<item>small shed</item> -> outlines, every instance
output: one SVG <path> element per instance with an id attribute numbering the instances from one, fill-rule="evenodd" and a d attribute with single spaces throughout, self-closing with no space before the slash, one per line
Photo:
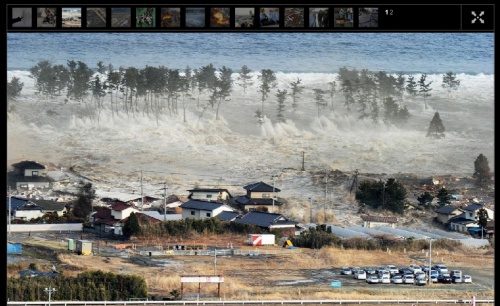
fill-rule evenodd
<path id="1" fill-rule="evenodd" d="M 81 255 L 91 255 L 92 253 L 92 242 L 87 240 L 77 240 L 76 245 L 76 252 Z"/>
<path id="2" fill-rule="evenodd" d="M 73 251 L 75 250 L 75 244 L 73 239 L 68 239 L 68 250 Z"/>

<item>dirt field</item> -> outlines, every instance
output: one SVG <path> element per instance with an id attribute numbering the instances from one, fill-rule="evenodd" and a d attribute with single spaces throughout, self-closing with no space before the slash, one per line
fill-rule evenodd
<path id="1" fill-rule="evenodd" d="M 425 252 L 398 252 L 343 250 L 336 248 L 326 248 L 315 250 L 297 248 L 293 250 L 274 247 L 235 246 L 235 249 L 255 250 L 255 256 L 207 256 L 193 255 L 175 256 L 171 255 L 153 256 L 137 255 L 138 248 L 121 250 L 115 248 L 116 242 L 96 242 L 94 248 L 96 254 L 87 256 L 77 254 L 67 250 L 67 243 L 57 235 L 35 235 L 24 237 L 16 233 L 18 242 L 23 241 L 23 255 L 13 255 L 8 257 L 8 262 L 27 266 L 32 262 L 38 263 L 42 270 L 48 271 L 53 264 L 66 275 L 75 275 L 82 271 L 92 269 L 124 274 L 141 275 L 146 279 L 151 297 L 162 299 L 169 296 L 169 292 L 175 289 L 181 291 L 180 275 L 194 275 L 207 276 L 216 274 L 224 277 L 224 282 L 221 286 L 220 298 L 229 300 L 266 299 L 411 299 L 419 298 L 426 299 L 466 299 L 473 295 L 479 298 L 494 298 L 494 249 L 463 249 L 452 252 L 433 249 L 433 263 L 444 263 L 451 269 L 461 269 L 463 273 L 472 275 L 473 284 L 434 284 L 430 286 L 379 284 L 374 285 L 339 274 L 339 269 L 344 266 L 375 267 L 379 265 L 393 264 L 399 267 L 406 266 L 412 263 L 423 264 L 428 262 Z M 217 299 L 217 284 L 201 284 L 200 299 Z M 183 285 L 183 299 L 198 299 L 198 283 Z M 342 288 L 332 288 L 331 283 L 334 279 L 342 282 Z M 218 236 L 219 250 L 227 243 Z M 8 275 L 16 275 L 17 271 L 9 267 Z M 262 254 L 268 250 L 278 253 L 271 255 Z M 187 246 L 191 242 L 183 241 Z"/>

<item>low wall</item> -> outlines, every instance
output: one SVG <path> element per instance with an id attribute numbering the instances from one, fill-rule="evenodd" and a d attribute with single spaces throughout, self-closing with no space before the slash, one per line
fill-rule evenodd
<path id="1" fill-rule="evenodd" d="M 7 232 L 11 231 L 12 232 L 62 232 L 62 231 L 66 232 L 70 231 L 71 232 L 83 232 L 83 223 L 64 223 L 62 224 L 15 224 L 7 225 Z"/>

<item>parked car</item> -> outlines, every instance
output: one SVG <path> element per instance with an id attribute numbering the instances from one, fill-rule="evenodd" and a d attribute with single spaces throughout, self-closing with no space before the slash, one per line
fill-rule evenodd
<path id="1" fill-rule="evenodd" d="M 462 277 L 460 276 L 451 276 L 451 282 L 454 283 L 462 283 Z"/>
<path id="2" fill-rule="evenodd" d="M 430 268 L 430 266 L 428 265 L 422 265 L 421 267 L 423 272 L 428 272 Z"/>
<path id="3" fill-rule="evenodd" d="M 352 275 L 352 271 L 351 269 L 347 267 L 343 267 L 342 269 L 341 267 L 340 274 L 343 275 Z"/>
<path id="4" fill-rule="evenodd" d="M 463 275 L 462 280 L 463 283 L 472 283 L 472 279 L 470 275 Z"/>
<path id="5" fill-rule="evenodd" d="M 385 275 L 379 278 L 379 283 L 388 284 L 392 283 L 391 282 L 391 280 L 389 276 Z"/>
<path id="6" fill-rule="evenodd" d="M 399 272 L 398 268 L 394 265 L 387 265 L 386 267 L 386 271 L 387 270 L 389 271 L 391 275 L 397 274 Z"/>
<path id="7" fill-rule="evenodd" d="M 438 282 L 441 283 L 451 283 L 451 278 L 450 274 L 446 273 L 443 273 L 438 276 Z"/>
<path id="8" fill-rule="evenodd" d="M 365 267 L 364 270 L 365 271 L 367 275 L 376 275 L 376 271 L 373 268 L 369 267 Z"/>
<path id="9" fill-rule="evenodd" d="M 416 283 L 414 284 L 421 286 L 426 285 L 427 281 L 426 277 L 424 276 L 418 276 L 420 277 L 416 277 L 414 282 Z"/>
<path id="10" fill-rule="evenodd" d="M 403 284 L 414 284 L 414 279 L 415 279 L 413 274 L 405 274 L 407 275 L 403 275 L 402 280 L 403 280 Z"/>
<path id="11" fill-rule="evenodd" d="M 450 275 L 452 278 L 455 277 L 460 277 L 461 279 L 462 275 L 462 271 L 460 270 L 451 270 Z"/>
<path id="12" fill-rule="evenodd" d="M 435 276 L 437 278 L 439 276 L 439 272 L 437 270 L 433 269 L 431 269 L 431 276 Z"/>
<path id="13" fill-rule="evenodd" d="M 433 283 L 437 283 L 438 281 L 438 276 L 436 275 L 431 275 L 431 282 Z"/>
<path id="14" fill-rule="evenodd" d="M 378 275 L 379 278 L 383 277 L 381 276 L 386 276 L 390 277 L 391 274 L 390 274 L 389 270 L 385 270 L 386 269 L 382 270 L 379 270 Z"/>
<path id="15" fill-rule="evenodd" d="M 414 273 L 408 268 L 403 268 L 405 267 L 399 269 L 399 272 L 401 275 L 412 274 Z"/>
<path id="16" fill-rule="evenodd" d="M 365 271 L 361 269 L 357 270 L 354 274 L 354 278 L 357 279 L 365 279 L 366 281 L 367 276 Z"/>
<path id="17" fill-rule="evenodd" d="M 379 278 L 375 275 L 370 275 L 366 277 L 366 282 L 370 284 L 374 284 L 379 283 Z"/>
<path id="18" fill-rule="evenodd" d="M 438 271 L 438 273 L 442 274 L 443 273 L 448 273 L 448 269 L 446 265 L 442 264 L 435 264 L 433 268 Z"/>
<path id="19" fill-rule="evenodd" d="M 403 282 L 402 275 L 398 274 L 395 274 L 391 279 L 391 283 L 396 284 L 402 284 Z"/>
<path id="20" fill-rule="evenodd" d="M 422 270 L 422 269 L 419 265 L 415 264 L 411 264 L 409 265 L 409 269 L 414 275 L 417 272 L 421 272 Z"/>

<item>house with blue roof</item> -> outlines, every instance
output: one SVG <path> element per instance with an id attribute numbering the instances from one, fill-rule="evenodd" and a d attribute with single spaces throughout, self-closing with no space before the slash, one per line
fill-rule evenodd
<path id="1" fill-rule="evenodd" d="M 247 191 L 246 195 L 238 197 L 235 200 L 236 203 L 241 206 L 243 210 L 247 211 L 262 210 L 266 210 L 271 212 L 275 212 L 279 206 L 284 205 L 278 198 L 279 192 L 282 191 L 274 186 L 269 185 L 261 181 L 261 182 L 254 183 L 243 187 Z"/>
<path id="2" fill-rule="evenodd" d="M 225 211 L 235 211 L 230 207 L 222 203 L 211 202 L 192 200 L 190 200 L 178 206 L 182 209 L 182 219 L 190 218 L 201 219 L 209 218 L 214 217 Z"/>
<path id="3" fill-rule="evenodd" d="M 464 208 L 463 209 L 463 213 L 459 215 L 449 219 L 447 224 L 449 229 L 460 232 L 471 233 L 472 235 L 481 237 L 481 234 L 476 234 L 486 230 L 482 229 L 478 221 L 479 216 L 477 212 L 481 209 L 485 209 L 488 215 L 488 221 L 494 220 L 494 211 L 486 207 L 482 204 L 478 203 L 473 203 Z M 493 233 L 490 228 L 490 234 L 492 235 Z"/>

